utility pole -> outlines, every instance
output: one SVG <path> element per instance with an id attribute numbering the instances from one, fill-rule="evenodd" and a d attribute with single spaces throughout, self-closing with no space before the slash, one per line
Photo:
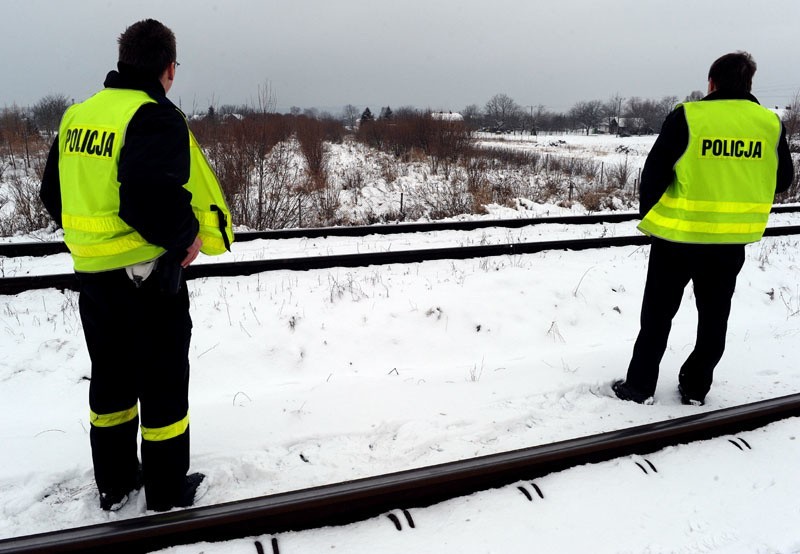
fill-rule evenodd
<path id="1" fill-rule="evenodd" d="M 535 106 L 533 105 L 526 105 L 523 107 L 528 107 L 530 111 L 530 131 L 532 135 L 537 135 L 536 122 L 534 118 L 533 112 L 534 108 L 537 108 L 537 112 L 541 112 L 543 109 L 543 105 L 540 104 Z"/>

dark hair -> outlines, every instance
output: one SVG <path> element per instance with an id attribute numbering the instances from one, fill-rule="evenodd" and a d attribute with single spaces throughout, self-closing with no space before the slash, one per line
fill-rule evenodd
<path id="1" fill-rule="evenodd" d="M 750 92 L 752 84 L 752 79 L 756 71 L 756 63 L 750 54 L 743 51 L 731 53 L 722 56 L 713 62 L 709 70 L 708 78 L 712 80 L 717 90 L 732 92 Z"/>
<path id="2" fill-rule="evenodd" d="M 176 58 L 176 40 L 173 32 L 161 23 L 152 19 L 146 19 L 130 25 L 118 38 L 119 50 L 119 62 L 121 67 L 129 68 L 147 77 L 158 78 Z"/>

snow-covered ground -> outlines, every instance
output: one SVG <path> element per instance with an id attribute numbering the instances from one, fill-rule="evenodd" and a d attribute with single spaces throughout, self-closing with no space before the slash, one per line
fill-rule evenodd
<path id="1" fill-rule="evenodd" d="M 649 248 L 630 247 L 574 252 L 557 251 L 494 258 L 298 272 L 280 271 L 245 277 L 200 279 L 189 282 L 194 332 L 191 353 L 192 469 L 208 474 L 209 489 L 197 504 L 203 506 L 516 449 L 800 392 L 800 373 L 795 354 L 800 325 L 800 280 L 797 237 L 775 237 L 750 246 L 734 299 L 727 349 L 705 407 L 681 406 L 675 389 L 678 366 L 692 349 L 696 320 L 690 286 L 674 325 L 653 406 L 618 401 L 610 395 L 609 382 L 624 375 L 636 332 Z M 671 448 L 646 456 L 659 472 L 644 473 L 631 457 L 567 470 L 536 480 L 545 497 L 529 502 L 515 485 L 412 511 L 417 527 L 400 532 L 384 517 L 347 526 L 279 535 L 280 552 L 415 553 L 627 552 L 800 552 L 797 418 L 739 435 L 753 448 L 740 450 L 725 438 Z M 43 289 L 0 298 L 0 538 L 145 515 L 143 494 L 138 494 L 118 513 L 101 512 L 93 482 L 88 437 L 87 400 L 89 365 L 74 293 Z M 226 260 L 415 248 L 509 240 L 508 233 L 530 240 L 634 233 L 630 224 L 592 229 L 482 230 L 465 234 L 323 239 L 236 244 Z M 66 255 L 4 262 L 5 275 L 70 271 Z M 164 551 L 178 554 L 254 552 L 253 538 L 224 544 L 178 547 Z M 773 223 L 798 224 L 799 216 L 781 215 Z"/>

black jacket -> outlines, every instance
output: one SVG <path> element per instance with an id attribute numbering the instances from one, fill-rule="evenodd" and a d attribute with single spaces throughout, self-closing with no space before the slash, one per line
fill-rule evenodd
<path id="1" fill-rule="evenodd" d="M 158 80 L 143 78 L 122 67 L 120 72 L 111 70 L 104 83 L 105 88 L 120 88 L 142 90 L 157 102 L 145 104 L 135 113 L 128 126 L 120 156 L 118 171 L 120 202 L 119 217 L 141 234 L 144 239 L 169 251 L 172 257 L 181 257 L 197 236 L 199 225 L 191 209 L 191 194 L 182 186 L 189 181 L 190 165 L 189 136 L 185 119 L 172 102 L 166 98 L 164 89 Z M 40 196 L 51 217 L 60 225 L 62 204 L 58 163 L 58 136 L 51 147 L 43 175 Z"/>
<path id="2" fill-rule="evenodd" d="M 640 203 L 640 214 L 642 218 L 657 203 L 674 178 L 674 166 L 688 147 L 689 131 L 683 107 L 679 106 L 668 115 L 664 122 L 660 133 L 647 158 L 642 172 L 639 195 Z M 783 127 L 778 146 L 778 167 L 776 181 L 776 193 L 785 192 L 792 183 L 794 171 L 790 152 L 786 138 L 786 131 Z M 720 91 L 714 91 L 701 100 L 745 99 L 758 103 L 757 99 L 750 94 L 727 94 Z"/>

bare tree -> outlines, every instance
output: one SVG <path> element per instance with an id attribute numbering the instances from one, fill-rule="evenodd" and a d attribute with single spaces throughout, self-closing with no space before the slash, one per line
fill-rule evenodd
<path id="1" fill-rule="evenodd" d="M 667 104 L 665 99 L 658 101 L 650 99 L 644 99 L 637 97 L 632 97 L 627 100 L 625 111 L 625 115 L 628 131 L 639 134 L 654 133 L 659 129 L 664 118 L 671 109 L 664 109 Z M 668 97 L 672 100 L 677 101 L 676 97 Z"/>
<path id="2" fill-rule="evenodd" d="M 592 101 L 583 101 L 579 102 L 572 107 L 569 112 L 570 117 L 585 130 L 588 136 L 591 129 L 601 123 L 604 115 L 603 103 L 597 99 Z"/>
<path id="3" fill-rule="evenodd" d="M 325 188 L 327 184 L 326 154 L 324 146 L 325 136 L 325 129 L 322 123 L 317 118 L 305 116 L 296 117 L 294 124 L 295 128 L 295 135 L 301 151 L 306 159 L 307 178 L 306 189 L 310 191 Z"/>
<path id="4" fill-rule="evenodd" d="M 796 91 L 794 96 L 786 107 L 782 117 L 782 122 L 786 132 L 786 137 L 791 151 L 794 152 L 800 151 L 800 91 Z M 780 196 L 784 202 L 796 202 L 800 196 L 800 164 L 795 163 L 794 177 L 792 183 L 787 191 Z"/>
<path id="5" fill-rule="evenodd" d="M 36 132 L 35 125 L 27 110 L 14 105 L 10 108 L 3 108 L 0 112 L 0 139 L 7 150 L 7 154 L 11 167 L 17 169 L 16 155 L 24 157 L 26 169 L 32 167 L 31 161 L 32 153 L 36 154 L 43 144 L 41 135 Z"/>
<path id="6" fill-rule="evenodd" d="M 647 116 L 650 109 L 650 101 L 646 99 L 642 99 L 638 97 L 632 97 L 627 100 L 624 112 L 624 116 L 626 120 L 626 129 L 630 132 L 639 133 L 644 129 Z"/>
<path id="7" fill-rule="evenodd" d="M 44 97 L 33 106 L 31 111 L 34 123 L 38 130 L 54 135 L 57 131 L 62 117 L 67 108 L 71 105 L 70 101 L 64 94 L 52 94 Z"/>
<path id="8" fill-rule="evenodd" d="M 523 112 L 522 108 L 510 97 L 504 93 L 500 93 L 493 96 L 486 104 L 484 110 L 486 118 L 491 122 L 491 125 L 500 129 L 508 129 L 515 126 Z"/>
<path id="9" fill-rule="evenodd" d="M 675 109 L 678 104 L 678 97 L 674 96 L 664 96 L 656 103 L 651 127 L 655 130 L 660 129 L 661 125 L 666 117 Z"/>
<path id="10" fill-rule="evenodd" d="M 454 121 L 443 120 L 435 122 L 429 127 L 431 134 L 427 140 L 432 172 L 436 174 L 440 168 L 444 170 L 444 176 L 449 179 L 452 168 L 468 148 L 470 144 L 470 133 L 463 121 Z"/>
<path id="11" fill-rule="evenodd" d="M 701 100 L 705 95 L 702 91 L 698 90 L 694 90 L 683 100 L 687 102 Z"/>
<path id="12" fill-rule="evenodd" d="M 537 134 L 547 113 L 544 105 L 540 104 L 536 105 L 530 105 L 524 106 L 529 109 L 524 116 L 525 126 L 533 135 Z"/>
<path id="13" fill-rule="evenodd" d="M 800 139 L 800 91 L 797 91 L 788 106 L 787 106 L 782 118 L 783 125 L 786 129 L 786 134 L 788 142 L 791 146 L 797 139 Z"/>
<path id="14" fill-rule="evenodd" d="M 616 123 L 618 127 L 619 121 L 622 114 L 622 109 L 624 98 L 618 93 L 614 93 L 605 103 L 603 107 L 603 114 L 607 121 L 610 130 L 612 126 L 612 123 Z"/>
<path id="15" fill-rule="evenodd" d="M 264 83 L 258 86 L 258 95 L 256 101 L 256 111 L 261 114 L 274 113 L 276 110 L 277 100 L 275 92 L 271 85 L 270 81 L 266 80 Z"/>
<path id="16" fill-rule="evenodd" d="M 355 127 L 357 119 L 359 118 L 360 113 L 357 107 L 350 104 L 348 104 L 343 107 L 342 118 L 343 124 L 348 127 L 353 128 Z"/>
<path id="17" fill-rule="evenodd" d="M 216 109 L 216 114 L 223 117 L 228 116 L 236 115 L 243 116 L 255 113 L 254 108 L 244 105 L 239 106 L 231 104 L 223 104 Z"/>
<path id="18" fill-rule="evenodd" d="M 461 110 L 461 114 L 466 125 L 473 129 L 481 127 L 482 117 L 481 109 L 478 105 L 474 104 L 470 104 Z"/>
<path id="19" fill-rule="evenodd" d="M 415 118 L 423 113 L 425 113 L 414 107 L 409 105 L 404 105 L 406 106 L 401 106 L 393 111 L 394 119 L 402 119 Z"/>

